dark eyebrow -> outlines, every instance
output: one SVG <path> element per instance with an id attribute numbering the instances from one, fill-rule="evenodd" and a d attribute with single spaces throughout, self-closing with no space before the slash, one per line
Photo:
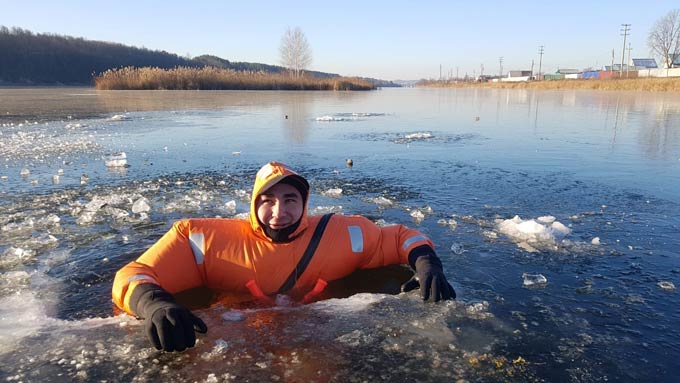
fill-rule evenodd
<path id="1" fill-rule="evenodd" d="M 294 193 L 286 193 L 282 196 L 285 198 L 300 198 L 302 197 L 297 195 L 299 194 Z M 265 192 L 261 194 L 260 193 L 260 197 L 265 197 L 270 198 L 274 197 L 274 195 L 273 193 L 269 193 Z"/>

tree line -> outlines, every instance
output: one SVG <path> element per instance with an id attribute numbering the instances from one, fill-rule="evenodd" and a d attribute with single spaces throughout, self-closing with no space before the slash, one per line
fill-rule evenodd
<path id="1" fill-rule="evenodd" d="M 169 69 L 180 67 L 193 68 L 213 67 L 238 71 L 267 72 L 279 74 L 287 70 L 283 67 L 258 63 L 234 62 L 210 55 L 202 55 L 191 59 L 168 52 L 128 46 L 117 43 L 87 40 L 79 37 L 73 37 L 47 33 L 35 33 L 21 28 L 0 26 L 0 85 L 92 85 L 94 77 L 110 69 L 129 67 L 151 67 Z M 338 74 L 310 71 L 305 74 L 319 78 L 339 78 Z M 388 84 L 374 79 L 366 79 L 381 86 Z"/>

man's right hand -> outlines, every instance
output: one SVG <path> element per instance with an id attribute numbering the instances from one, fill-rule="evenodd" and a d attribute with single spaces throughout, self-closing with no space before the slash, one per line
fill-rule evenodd
<path id="1" fill-rule="evenodd" d="M 148 308 L 152 313 L 146 317 L 144 326 L 147 337 L 156 349 L 167 351 L 182 351 L 195 345 L 196 339 L 195 332 L 203 333 L 207 333 L 207 327 L 204 322 L 189 310 L 173 302 L 161 302 L 153 302 Z"/>
<path id="2" fill-rule="evenodd" d="M 173 296 L 156 284 L 147 283 L 136 286 L 130 299 L 130 305 L 137 316 L 145 319 L 144 330 L 149 340 L 156 349 L 167 351 L 182 351 L 195 345 L 196 339 L 195 332 L 207 333 L 207 325 L 189 310 L 175 303 Z"/>

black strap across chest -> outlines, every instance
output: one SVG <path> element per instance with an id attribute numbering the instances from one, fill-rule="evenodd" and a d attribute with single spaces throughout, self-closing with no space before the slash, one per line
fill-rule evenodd
<path id="1" fill-rule="evenodd" d="M 308 266 L 317 248 L 324 232 L 328 222 L 333 214 L 334 213 L 328 213 L 323 216 L 316 227 L 311 239 L 303 255 L 297 265 L 277 292 L 277 294 L 282 294 L 291 289 Z"/>

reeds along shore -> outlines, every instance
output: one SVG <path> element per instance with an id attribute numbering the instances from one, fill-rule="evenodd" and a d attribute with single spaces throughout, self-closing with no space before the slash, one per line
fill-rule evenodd
<path id="1" fill-rule="evenodd" d="M 108 70 L 94 77 L 94 82 L 96 89 L 103 90 L 333 90 L 337 91 L 354 90 L 371 90 L 376 88 L 371 82 L 362 79 L 341 77 L 329 78 L 322 78 L 306 77 L 294 78 L 285 74 L 276 74 L 265 72 L 251 72 L 237 71 L 212 67 L 193 68 L 187 67 L 177 67 L 173 69 L 166 69 L 150 67 L 126 67 Z"/>
<path id="2" fill-rule="evenodd" d="M 458 82 L 436 81 L 423 81 L 416 86 L 431 87 L 473 87 L 496 88 L 527 89 L 571 89 L 594 90 L 627 91 L 675 92 L 680 92 L 680 77 L 674 77 L 672 78 L 643 78 L 621 79 L 574 79 L 533 81 L 525 82 Z"/>

